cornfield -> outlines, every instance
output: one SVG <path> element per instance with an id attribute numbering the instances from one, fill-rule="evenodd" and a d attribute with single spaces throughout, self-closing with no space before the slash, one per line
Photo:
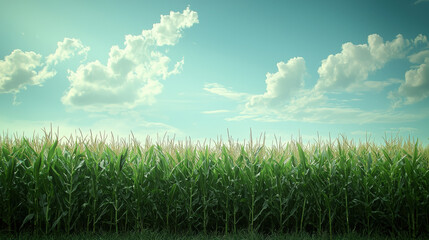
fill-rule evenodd
<path id="1" fill-rule="evenodd" d="M 107 142 L 104 136 L 59 139 L 47 134 L 44 138 L 6 137 L 0 138 L 0 232 L 16 233 L 22 231 L 48 234 L 58 232 L 112 232 L 139 231 L 145 229 L 164 230 L 174 232 L 233 233 L 244 231 L 265 233 L 286 232 L 305 232 L 319 234 L 358 233 L 392 235 L 404 232 L 414 237 L 429 234 L 429 148 L 411 140 L 391 139 L 380 145 L 369 142 L 357 144 L 344 138 L 329 142 L 317 141 L 311 144 L 303 144 L 299 141 L 277 142 L 268 148 L 262 141 L 238 143 L 230 140 L 224 144 L 220 141 L 213 144 L 192 144 L 188 141 L 176 142 L 168 140 L 154 145 L 149 138 L 142 144 L 134 139 Z"/>

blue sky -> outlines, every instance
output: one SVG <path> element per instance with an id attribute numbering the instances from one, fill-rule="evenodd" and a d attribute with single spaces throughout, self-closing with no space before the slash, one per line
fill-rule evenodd
<path id="1" fill-rule="evenodd" d="M 179 140 L 188 137 L 195 140 L 226 138 L 227 128 L 234 139 L 249 139 L 250 128 L 255 136 L 265 133 L 268 140 L 272 140 L 274 135 L 286 139 L 301 137 L 305 140 L 342 136 L 357 140 L 369 137 L 381 143 L 385 136 L 417 137 L 425 143 L 429 143 L 429 27 L 429 1 L 421 0 L 333 1 L 180 1 L 72 1 L 16 1 L 2 0 L 0 4 L 0 129 L 9 133 L 24 133 L 29 136 L 51 126 L 59 129 L 61 135 L 74 134 L 79 128 L 84 133 L 102 131 L 125 137 L 131 132 L 138 138 L 166 134 Z"/>

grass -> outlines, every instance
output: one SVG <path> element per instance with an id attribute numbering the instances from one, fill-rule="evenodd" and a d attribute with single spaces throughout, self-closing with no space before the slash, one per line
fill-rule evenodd
<path id="1" fill-rule="evenodd" d="M 165 140 L 159 143 L 153 143 L 148 138 L 143 144 L 132 138 L 127 141 L 112 138 L 109 144 L 105 135 L 59 139 L 50 133 L 43 138 L 5 137 L 0 139 L 0 232 L 14 234 L 23 231 L 46 238 L 59 233 L 78 238 L 80 233 L 87 237 L 91 233 L 105 232 L 113 238 L 129 234 L 131 238 L 141 239 L 137 232 L 177 237 L 182 233 L 197 234 L 198 239 L 218 233 L 221 239 L 232 234 L 233 239 L 240 239 L 240 234 L 257 239 L 281 237 L 308 236 L 300 239 L 322 239 L 326 237 L 334 239 L 362 236 L 378 236 L 391 238 L 397 236 L 420 237 L 429 235 L 429 148 L 411 140 L 389 139 L 382 145 L 366 142 L 357 144 L 344 138 L 328 142 L 319 141 L 305 145 L 301 142 L 276 143 L 269 147 L 261 141 L 240 144 L 231 140 L 226 143 L 218 142 L 213 145 Z"/>

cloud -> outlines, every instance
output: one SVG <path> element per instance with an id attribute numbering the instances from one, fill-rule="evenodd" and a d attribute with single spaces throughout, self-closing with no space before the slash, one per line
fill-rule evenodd
<path id="1" fill-rule="evenodd" d="M 260 107 L 265 108 L 271 105 L 283 104 L 285 103 L 298 93 L 298 92 L 304 85 L 304 76 L 306 75 L 306 71 L 305 60 L 301 57 L 297 57 L 290 59 L 287 63 L 281 62 L 277 63 L 277 67 L 278 71 L 275 73 L 267 73 L 265 83 L 266 81 L 266 92 L 261 95 L 255 95 L 251 97 L 246 105 L 247 109 L 251 108 Z"/>
<path id="2" fill-rule="evenodd" d="M 285 104 L 293 97 L 299 93 L 304 85 L 304 78 L 307 73 L 306 72 L 305 60 L 301 57 L 291 58 L 287 63 L 283 62 L 277 63 L 277 72 L 273 73 L 266 73 L 266 92 L 262 94 L 254 95 L 232 91 L 217 83 L 206 84 L 203 90 L 237 101 L 245 102 L 245 108 L 244 112 L 248 113 L 249 112 L 255 113 L 260 111 L 264 112 L 272 110 L 275 107 L 279 105 Z"/>
<path id="3" fill-rule="evenodd" d="M 397 92 L 392 94 L 394 95 L 405 98 L 404 104 L 410 104 L 418 102 L 428 97 L 429 97 L 429 57 L 427 57 L 424 62 L 415 69 L 411 69 L 405 73 L 405 80 L 400 86 Z"/>
<path id="4" fill-rule="evenodd" d="M 217 95 L 228 98 L 229 99 L 240 101 L 246 100 L 251 95 L 249 94 L 236 92 L 226 88 L 222 85 L 217 83 L 209 83 L 204 85 L 204 90 Z"/>
<path id="5" fill-rule="evenodd" d="M 412 40 L 408 40 L 399 35 L 392 41 L 385 42 L 378 34 L 368 36 L 368 44 L 355 45 L 351 43 L 343 44 L 341 53 L 329 56 L 322 63 L 318 70 L 320 77 L 313 88 L 304 88 L 304 80 L 307 73 L 304 59 L 300 57 L 290 59 L 287 63 L 281 62 L 277 64 L 277 72 L 266 74 L 266 91 L 262 94 L 252 95 L 247 93 L 247 98 L 241 103 L 239 115 L 224 119 L 228 121 L 235 121 L 250 120 L 266 122 L 279 122 L 294 121 L 314 123 L 349 124 L 381 123 L 392 122 L 408 122 L 428 117 L 428 113 L 413 113 L 391 109 L 367 110 L 352 106 L 349 102 L 357 100 L 355 98 L 339 100 L 331 97 L 334 92 L 369 91 L 380 91 L 393 84 L 401 84 L 400 89 L 396 94 L 402 97 L 406 96 L 408 102 L 415 102 L 427 97 L 429 93 L 427 64 L 426 62 L 418 67 L 407 72 L 405 82 L 400 80 L 391 78 L 383 81 L 375 81 L 367 80 L 368 74 L 382 68 L 389 60 L 406 58 L 410 51 L 414 50 L 421 45 L 427 45 L 427 38 L 421 34 Z M 218 84 L 212 84 L 209 91 L 231 99 L 244 100 L 237 96 L 246 96 L 246 93 L 237 93 Z M 409 58 L 416 61 L 427 53 L 423 52 Z"/>
<path id="6" fill-rule="evenodd" d="M 323 93 L 314 89 L 301 89 L 295 96 L 286 101 L 282 104 L 275 105 L 271 104 L 267 104 L 263 106 L 252 106 L 246 105 L 242 111 L 236 116 L 225 118 L 226 121 L 237 121 L 250 120 L 262 122 L 285 122 L 292 121 L 313 123 L 346 124 L 386 123 L 392 122 L 410 122 L 428 117 L 428 113 L 421 113 L 415 114 L 402 111 L 386 110 L 377 110 L 369 111 L 354 107 L 338 105 L 338 101 L 334 101 Z"/>
<path id="7" fill-rule="evenodd" d="M 229 110 L 214 110 L 210 111 L 204 111 L 201 113 L 206 114 L 212 114 L 227 113 L 231 111 Z"/>
<path id="8" fill-rule="evenodd" d="M 313 98 L 308 95 L 304 96 L 304 95 L 289 104 L 284 106 L 280 109 L 270 109 L 266 111 L 253 111 L 255 112 L 245 111 L 241 112 L 239 116 L 228 118 L 225 120 L 230 121 L 239 121 L 247 119 L 264 122 L 284 122 L 293 121 L 297 122 L 339 124 L 351 124 L 382 123 L 405 122 L 410 122 L 428 117 L 428 113 L 420 113 L 416 114 L 408 113 L 403 111 L 383 110 L 368 111 L 359 108 L 335 106 L 329 103 L 329 99 L 322 95 Z"/>
<path id="9" fill-rule="evenodd" d="M 408 57 L 411 63 L 420 64 L 424 62 L 426 58 L 429 58 L 429 50 L 424 50 L 422 51 L 421 51 Z"/>
<path id="10" fill-rule="evenodd" d="M 388 82 L 381 82 L 378 84 L 367 81 L 368 75 L 373 72 L 382 68 L 389 60 L 404 58 L 409 51 L 414 47 L 422 43 L 427 43 L 427 39 L 424 35 L 419 35 L 413 40 L 404 39 L 400 33 L 393 41 L 384 42 L 382 38 L 376 34 L 368 35 L 368 43 L 364 44 L 356 45 L 350 42 L 343 44 L 341 52 L 334 55 L 329 55 L 327 59 L 322 60 L 322 63 L 318 70 L 320 78 L 315 86 L 315 90 L 324 91 L 343 91 L 352 92 L 358 90 L 369 90 L 378 89 L 390 85 Z"/>
<path id="11" fill-rule="evenodd" d="M 52 65 L 55 65 L 62 61 L 68 59 L 77 52 L 80 55 L 85 55 L 89 48 L 83 45 L 80 40 L 72 38 L 66 38 L 61 42 L 57 43 L 57 48 L 54 54 L 50 54 L 44 61 L 41 55 L 32 51 L 24 52 L 19 49 L 13 50 L 11 54 L 5 57 L 5 60 L 0 60 L 0 93 L 17 93 L 21 90 L 27 88 L 27 86 L 36 85 L 41 86 L 46 79 L 54 77 L 56 75 L 56 71 L 52 69 Z M 14 103 L 16 103 L 16 97 L 14 97 Z"/>
<path id="12" fill-rule="evenodd" d="M 418 131 L 418 129 L 413 127 L 400 127 L 396 128 L 391 128 L 387 131 L 385 132 L 390 133 L 400 133 L 398 132 L 407 133 L 414 133 Z"/>
<path id="13" fill-rule="evenodd" d="M 425 2 L 429 2 L 429 0 L 418 0 L 414 2 L 415 5 L 421 3 Z"/>
<path id="14" fill-rule="evenodd" d="M 48 78 L 52 77 L 56 74 L 53 72 L 48 70 L 46 66 L 44 68 L 41 55 L 31 51 L 29 52 L 24 52 L 20 49 L 16 49 L 9 55 L 5 57 L 5 60 L 0 60 L 0 93 L 18 93 L 21 89 L 25 89 L 29 85 L 41 85 L 44 80 Z"/>
<path id="15" fill-rule="evenodd" d="M 142 35 L 147 39 L 155 39 L 158 46 L 169 45 L 174 45 L 177 43 L 178 39 L 182 37 L 181 33 L 184 28 L 189 28 L 196 23 L 198 23 L 198 15 L 196 11 L 192 11 L 188 8 L 183 11 L 183 13 L 170 11 L 170 15 L 161 15 L 160 23 L 153 24 L 153 28 L 150 30 L 143 30 Z"/>
<path id="16" fill-rule="evenodd" d="M 90 49 L 89 47 L 83 45 L 81 41 L 81 40 L 73 38 L 63 38 L 65 39 L 61 42 L 57 42 L 57 48 L 54 54 L 50 54 L 47 58 L 46 62 L 48 63 L 46 64 L 58 64 L 58 62 L 60 62 L 70 58 L 76 54 L 85 56 L 84 57 L 84 59 L 86 59 L 87 53 Z"/>
<path id="17" fill-rule="evenodd" d="M 70 71 L 68 78 L 70 82 L 70 88 L 62 98 L 63 104 L 79 108 L 90 111 L 101 111 L 109 109 L 132 108 L 140 104 L 145 104 L 149 105 L 155 103 L 155 96 L 162 92 L 163 85 L 159 80 L 164 80 L 172 75 L 180 73 L 184 63 L 183 59 L 175 64 L 172 70 L 169 66 L 170 58 L 157 50 L 157 46 L 170 45 L 174 45 L 182 35 L 181 34 L 182 30 L 190 27 L 194 24 L 198 23 L 198 16 L 196 12 L 192 11 L 188 8 L 181 13 L 177 12 L 170 12 L 170 15 L 165 16 L 161 16 L 161 22 L 154 24 L 152 29 L 148 30 L 143 30 L 141 35 L 126 35 L 124 45 L 126 46 L 122 49 L 117 46 L 113 46 L 110 51 L 107 65 L 103 65 L 98 61 L 91 62 L 86 64 L 80 65 L 75 72 Z"/>

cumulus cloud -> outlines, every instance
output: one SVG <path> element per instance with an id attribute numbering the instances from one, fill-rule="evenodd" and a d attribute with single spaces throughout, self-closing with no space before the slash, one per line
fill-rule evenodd
<path id="1" fill-rule="evenodd" d="M 267 73 L 265 83 L 266 81 L 266 92 L 261 95 L 255 95 L 251 97 L 249 101 L 246 105 L 246 108 L 250 108 L 261 107 L 265 108 L 269 105 L 283 104 L 297 94 L 300 89 L 304 86 L 304 76 L 306 75 L 306 71 L 305 60 L 301 57 L 297 57 L 290 59 L 287 63 L 281 62 L 277 63 L 277 67 L 278 71 L 275 73 Z"/>
<path id="2" fill-rule="evenodd" d="M 409 60 L 411 63 L 420 64 L 424 62 L 426 58 L 429 58 L 429 50 L 423 50 L 419 52 L 410 56 L 409 55 Z"/>
<path id="3" fill-rule="evenodd" d="M 0 60 L 0 93 L 18 93 L 22 89 L 26 89 L 26 86 L 31 85 L 40 85 L 46 79 L 52 77 L 55 73 L 48 70 L 46 66 L 43 67 L 44 63 L 43 63 L 41 55 L 31 51 L 29 52 L 24 52 L 20 49 L 16 49 L 9 55 L 5 57 L 5 60 Z"/>
<path id="4" fill-rule="evenodd" d="M 319 75 L 319 79 L 314 89 L 322 91 L 345 91 L 350 92 L 358 90 L 372 90 L 372 87 L 378 89 L 382 86 L 386 86 L 390 83 L 384 82 L 378 84 L 367 82 L 368 74 L 382 68 L 388 61 L 395 59 L 404 58 L 413 47 L 422 43 L 427 43 L 427 39 L 424 35 L 419 35 L 413 40 L 404 39 L 402 35 L 398 34 L 393 41 L 384 42 L 382 38 L 376 34 L 368 35 L 368 43 L 364 44 L 356 45 L 350 42 L 343 44 L 341 52 L 334 55 L 329 55 L 327 59 L 322 60 L 322 63 L 318 70 Z"/>
<path id="5" fill-rule="evenodd" d="M 288 103 L 292 97 L 296 96 L 302 89 L 304 85 L 304 79 L 306 72 L 305 60 L 301 57 L 297 57 L 290 59 L 287 63 L 283 62 L 277 63 L 277 72 L 273 73 L 266 73 L 266 93 L 253 95 L 245 93 L 236 92 L 226 88 L 220 84 L 214 83 L 206 84 L 203 89 L 207 91 L 227 98 L 245 103 L 244 109 L 244 113 L 252 113 L 273 111 L 277 108 Z"/>
<path id="6" fill-rule="evenodd" d="M 49 55 L 46 59 L 43 59 L 42 55 L 36 53 L 32 51 L 26 52 L 19 49 L 13 50 L 10 55 L 6 56 L 4 60 L 0 60 L 0 93 L 13 93 L 15 94 L 31 85 L 41 85 L 46 79 L 51 78 L 56 75 L 56 71 L 52 69 L 52 66 L 73 56 L 76 52 L 80 55 L 84 55 L 90 49 L 82 44 L 80 40 L 71 38 L 65 38 L 62 42 L 58 42 L 58 46 L 54 54 Z M 14 104 L 16 101 L 16 96 L 14 96 Z"/>
<path id="7" fill-rule="evenodd" d="M 58 64 L 58 62 L 60 62 L 70 58 L 76 54 L 77 53 L 78 55 L 82 55 L 86 58 L 87 52 L 91 49 L 88 47 L 83 45 L 81 41 L 81 40 L 73 38 L 64 38 L 63 42 L 58 42 L 57 44 L 57 48 L 54 54 L 50 54 L 47 58 L 46 62 L 48 63 L 46 64 Z"/>
<path id="8" fill-rule="evenodd" d="M 87 64 L 80 65 L 78 69 L 74 72 L 70 70 L 68 78 L 71 84 L 70 88 L 62 98 L 63 104 L 81 108 L 91 111 L 103 110 L 107 108 L 116 108 L 121 107 L 132 108 L 139 104 L 152 104 L 155 100 L 155 96 L 162 92 L 163 85 L 160 81 L 180 72 L 184 63 L 183 59 L 175 64 L 173 68 L 169 66 L 171 61 L 169 57 L 160 52 L 156 47 L 166 45 L 174 45 L 182 35 L 183 29 L 191 27 L 194 24 L 198 23 L 198 16 L 196 12 L 192 11 L 188 8 L 181 12 L 170 12 L 170 15 L 162 16 L 160 23 L 154 24 L 152 29 L 148 30 L 143 30 L 141 35 L 126 35 L 124 43 L 125 47 L 113 46 L 110 51 L 107 65 L 103 65 L 98 61 L 91 62 Z"/>
<path id="9" fill-rule="evenodd" d="M 408 70 L 405 74 L 405 80 L 400 86 L 397 93 L 393 93 L 397 96 L 405 98 L 405 104 L 410 104 L 421 101 L 429 96 L 429 57 L 427 57 L 424 62 L 415 69 Z"/>
<path id="10" fill-rule="evenodd" d="M 396 122 L 406 122 L 427 117 L 427 113 L 414 114 L 393 109 L 383 110 L 369 110 L 352 107 L 347 103 L 357 99 L 337 99 L 331 97 L 334 92 L 368 91 L 380 91 L 393 84 L 401 85 L 396 93 L 391 93 L 397 98 L 405 98 L 407 103 L 419 101 L 429 96 L 428 65 L 429 60 L 425 60 L 420 66 L 407 72 L 405 81 L 394 79 L 389 79 L 382 81 L 375 81 L 367 80 L 369 73 L 379 70 L 388 62 L 394 59 L 404 59 L 408 57 L 413 62 L 421 62 L 428 52 L 423 51 L 412 56 L 408 56 L 410 52 L 417 49 L 422 45 L 426 47 L 428 43 L 426 36 L 420 35 L 411 40 L 404 39 L 402 35 L 397 35 L 394 40 L 385 42 L 378 34 L 368 35 L 368 43 L 359 45 L 348 43 L 343 44 L 341 52 L 330 56 L 324 60 L 318 70 L 320 77 L 313 88 L 304 88 L 304 79 L 307 74 L 304 58 L 300 57 L 290 59 L 287 63 L 281 62 L 277 64 L 278 72 L 266 74 L 266 91 L 262 94 L 252 95 L 248 94 L 246 100 L 240 105 L 241 110 L 237 116 L 226 118 L 227 121 L 235 121 L 250 120 L 267 122 L 290 121 L 327 123 L 350 123 L 354 124 Z M 238 93 L 227 89 L 221 85 L 213 84 L 209 91 L 232 99 L 237 99 L 246 93 Z"/>
<path id="11" fill-rule="evenodd" d="M 204 90 L 230 99 L 240 101 L 244 103 L 244 109 L 241 114 L 249 114 L 253 116 L 269 113 L 272 114 L 278 114 L 284 106 L 288 105 L 292 101 L 297 101 L 293 98 L 303 94 L 304 78 L 307 74 L 306 71 L 305 60 L 301 57 L 295 57 L 286 62 L 281 62 L 277 63 L 277 73 L 266 73 L 266 91 L 262 94 L 258 94 L 254 95 L 232 91 L 217 83 L 206 84 Z M 230 118 L 229 120 L 243 119 L 252 118 L 249 116 L 244 118 L 240 117 L 236 118 Z M 306 98 L 307 102 L 310 98 Z"/>
<path id="12" fill-rule="evenodd" d="M 186 28 L 189 28 L 196 23 L 198 23 L 198 15 L 196 11 L 192 11 L 188 8 L 183 11 L 183 13 L 171 11 L 169 15 L 161 15 L 160 23 L 153 24 L 153 28 L 150 30 L 143 30 L 142 35 L 147 39 L 155 39 L 158 46 L 169 45 L 175 45 L 182 36 L 181 31 Z"/>

